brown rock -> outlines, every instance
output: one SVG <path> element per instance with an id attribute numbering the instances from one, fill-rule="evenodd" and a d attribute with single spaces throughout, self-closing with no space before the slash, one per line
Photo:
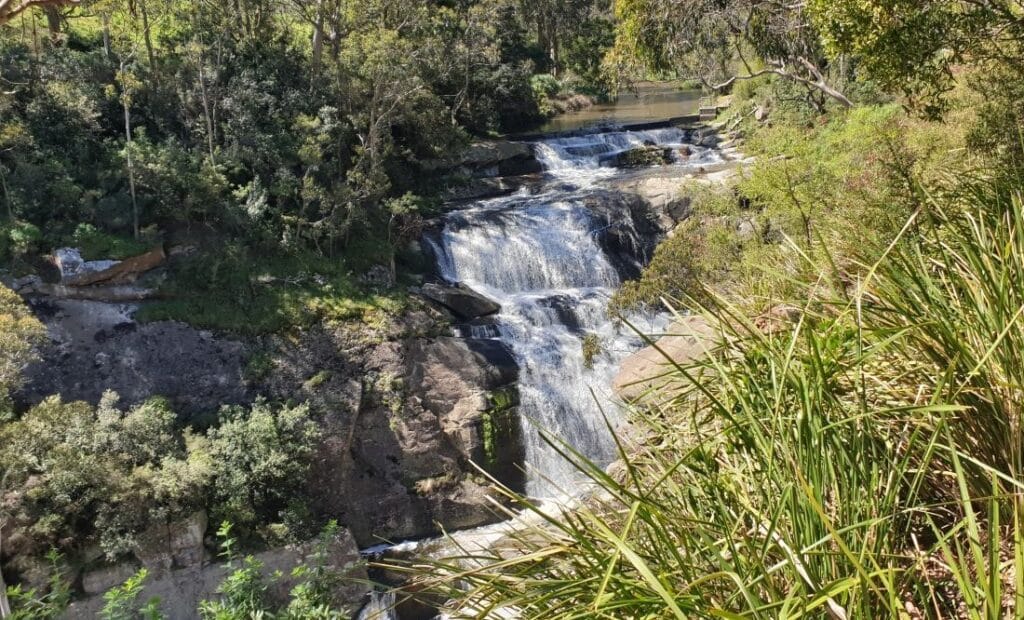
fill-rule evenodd
<path id="1" fill-rule="evenodd" d="M 656 341 L 657 348 L 650 346 L 627 358 L 622 362 L 618 373 L 613 382 L 613 388 L 622 399 L 628 402 L 645 401 L 655 396 L 654 392 L 671 384 L 676 378 L 668 376 L 672 369 L 671 362 L 682 365 L 699 360 L 713 347 L 717 337 L 714 326 L 701 316 L 691 316 L 679 319 L 668 329 L 665 335 Z"/>
<path id="2" fill-rule="evenodd" d="M 795 322 L 800 319 L 800 309 L 792 306 L 784 305 L 776 305 L 760 315 L 754 318 L 753 323 L 756 328 L 766 335 L 770 335 L 786 330 Z"/>
<path id="3" fill-rule="evenodd" d="M 184 519 L 154 527 L 142 535 L 136 550 L 136 557 L 147 568 L 153 571 L 165 570 L 173 567 L 185 568 L 203 563 L 206 558 L 206 551 L 204 545 L 204 538 L 208 525 L 207 513 L 202 510 Z"/>

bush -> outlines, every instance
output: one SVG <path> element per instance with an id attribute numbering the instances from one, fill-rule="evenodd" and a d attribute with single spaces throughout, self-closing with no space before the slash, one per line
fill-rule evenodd
<path id="1" fill-rule="evenodd" d="M 97 260 L 104 259 L 121 260 L 144 253 L 150 248 L 150 244 L 115 235 L 102 231 L 90 224 L 82 223 L 76 227 L 70 241 L 72 245 L 80 249 L 82 255 L 85 260 Z"/>
<path id="2" fill-rule="evenodd" d="M 177 519 L 212 504 L 214 512 L 232 516 L 258 536 L 261 527 L 280 520 L 302 481 L 319 436 L 306 406 L 276 408 L 261 400 L 250 409 L 240 407 L 224 408 L 218 425 L 203 435 L 178 426 L 177 417 L 165 401 L 155 399 L 127 410 L 119 409 L 117 395 L 108 392 L 96 408 L 84 403 L 63 403 L 53 396 L 14 421 L 0 425 L 0 471 L 4 472 L 6 486 L 0 490 L 5 519 L 5 552 L 25 558 L 40 555 L 52 547 L 75 550 L 98 544 L 111 560 L 134 549 L 139 534 L 157 524 Z"/>

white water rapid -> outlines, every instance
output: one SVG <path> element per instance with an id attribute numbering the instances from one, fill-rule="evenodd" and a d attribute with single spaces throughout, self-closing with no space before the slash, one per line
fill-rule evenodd
<path id="1" fill-rule="evenodd" d="M 602 231 L 609 225 L 588 207 L 601 182 L 623 172 L 600 165 L 603 159 L 631 148 L 655 145 L 677 151 L 685 145 L 686 133 L 676 128 L 633 132 L 623 131 L 547 140 L 534 146 L 548 173 L 541 191 L 482 201 L 446 216 L 444 228 L 431 242 L 442 278 L 468 286 L 502 304 L 495 325 L 480 325 L 461 330 L 466 336 L 502 339 L 512 350 L 519 365 L 520 413 L 527 471 L 526 494 L 536 499 L 557 498 L 580 493 L 580 474 L 541 435 L 546 431 L 603 467 L 616 457 L 615 442 L 608 427 L 622 426 L 622 415 L 611 393 L 611 382 L 621 359 L 642 346 L 643 340 L 625 326 L 619 326 L 606 315 L 608 299 L 621 283 L 620 271 L 601 243 Z M 721 161 L 717 152 L 688 145 L 689 157 L 678 156 L 677 166 L 696 166 Z M 665 330 L 663 320 L 634 317 L 640 329 L 651 334 Z M 629 212 L 615 214 L 621 229 L 637 230 Z M 595 343 L 599 351 L 594 355 L 584 351 Z"/>

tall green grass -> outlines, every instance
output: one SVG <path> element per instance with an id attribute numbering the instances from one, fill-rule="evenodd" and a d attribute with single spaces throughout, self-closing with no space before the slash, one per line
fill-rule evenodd
<path id="1" fill-rule="evenodd" d="M 500 546 L 406 568 L 416 575 L 416 589 L 448 598 L 451 617 L 595 618 L 1024 618 L 1024 531 L 1021 526 L 1021 401 L 1024 396 L 1024 241 L 1022 200 L 977 193 L 967 205 L 933 205 L 909 224 L 878 261 L 866 264 L 855 274 L 839 274 L 831 264 L 806 285 L 801 316 L 789 329 L 765 335 L 721 297 L 704 311 L 719 329 L 718 344 L 699 362 L 680 367 L 667 359 L 677 396 L 654 410 L 636 410 L 634 419 L 646 439 L 622 450 L 622 466 L 610 474 L 561 446 L 595 484 L 596 492 L 581 505 L 551 510 L 513 496 L 525 510 L 538 515 L 541 525 L 522 526 Z"/>

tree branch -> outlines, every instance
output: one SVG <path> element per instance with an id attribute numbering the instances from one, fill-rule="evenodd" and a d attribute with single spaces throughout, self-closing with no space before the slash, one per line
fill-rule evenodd
<path id="1" fill-rule="evenodd" d="M 0 0 L 0 25 L 6 24 L 29 9 L 34 8 L 75 6 L 80 4 L 82 0 Z"/>

